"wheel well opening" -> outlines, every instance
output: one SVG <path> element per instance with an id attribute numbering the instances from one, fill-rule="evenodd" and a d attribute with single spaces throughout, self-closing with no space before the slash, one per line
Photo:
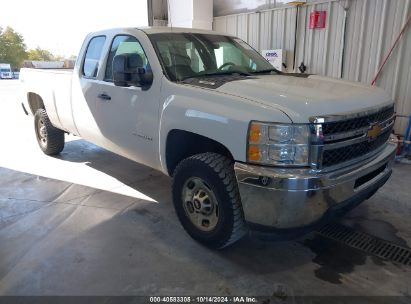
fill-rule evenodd
<path id="1" fill-rule="evenodd" d="M 45 109 L 45 107 L 42 99 L 39 95 L 35 93 L 29 92 L 28 95 L 28 101 L 30 108 L 32 114 L 34 115 L 38 109 Z"/>
<path id="2" fill-rule="evenodd" d="M 220 143 L 207 137 L 186 131 L 180 130 L 173 130 L 168 133 L 166 144 L 166 159 L 167 169 L 170 176 L 172 176 L 175 169 L 180 162 L 184 159 L 194 155 L 202 153 L 211 152 L 217 153 L 225 156 L 233 160 L 233 157 L 229 150 L 223 145 Z"/>

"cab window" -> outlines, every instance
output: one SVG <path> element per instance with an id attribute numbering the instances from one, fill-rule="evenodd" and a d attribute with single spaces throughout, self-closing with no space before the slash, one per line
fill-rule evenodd
<path id="1" fill-rule="evenodd" d="M 109 54 L 107 60 L 104 80 L 111 82 L 113 81 L 113 58 L 117 55 L 128 53 L 134 53 L 139 55 L 142 59 L 145 70 L 150 70 L 148 60 L 140 43 L 135 37 L 127 35 L 118 35 L 113 39 Z"/>
<path id="2" fill-rule="evenodd" d="M 98 36 L 91 39 L 88 45 L 86 52 L 83 66 L 83 70 L 82 72 L 85 77 L 91 78 L 95 78 L 97 75 L 99 67 L 99 63 L 102 53 L 106 38 L 105 36 Z"/>

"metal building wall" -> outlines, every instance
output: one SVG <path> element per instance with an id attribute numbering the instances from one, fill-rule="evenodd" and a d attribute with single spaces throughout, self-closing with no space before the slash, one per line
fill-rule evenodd
<path id="1" fill-rule="evenodd" d="M 343 59 L 344 5 L 347 1 L 330 0 L 318 1 L 311 0 L 310 4 L 300 7 L 297 35 L 296 70 L 302 61 L 307 67 L 307 73 L 311 73 L 335 77 L 342 77 L 347 80 L 358 81 L 369 84 L 372 80 L 390 47 L 411 12 L 411 0 L 351 0 L 347 15 L 346 40 Z M 295 28 L 296 7 L 284 7 L 257 12 L 223 16 L 214 18 L 214 29 L 221 32 L 225 32 L 239 36 L 258 50 L 284 48 L 287 52 L 287 70 L 292 72 Z M 385 89 L 396 102 L 396 111 L 400 114 L 411 115 L 411 28 L 409 28 L 391 57 L 376 84 Z M 325 29 L 309 30 L 309 13 L 315 10 L 327 10 L 327 24 Z M 404 132 L 407 121 L 403 119 L 397 119 L 396 130 L 399 134 Z"/>

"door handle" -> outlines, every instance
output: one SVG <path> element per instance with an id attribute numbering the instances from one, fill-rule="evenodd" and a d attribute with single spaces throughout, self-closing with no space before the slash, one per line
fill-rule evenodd
<path id="1" fill-rule="evenodd" d="M 104 93 L 100 94 L 98 96 L 99 99 L 108 101 L 112 99 L 111 98 L 108 94 Z"/>

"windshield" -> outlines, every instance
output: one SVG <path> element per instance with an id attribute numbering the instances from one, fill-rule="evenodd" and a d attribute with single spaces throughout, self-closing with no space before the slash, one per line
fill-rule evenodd
<path id="1" fill-rule="evenodd" d="M 0 72 L 10 72 L 10 69 L 8 69 L 2 68 L 1 70 L 0 68 Z"/>
<path id="2" fill-rule="evenodd" d="M 188 78 L 213 75 L 237 73 L 245 75 L 262 72 L 269 72 L 274 70 L 272 65 L 250 46 L 240 39 L 227 36 L 207 34 L 179 33 L 161 33 L 159 34 L 151 34 L 150 38 L 157 52 L 159 58 L 168 78 L 173 81 L 181 81 Z"/>

